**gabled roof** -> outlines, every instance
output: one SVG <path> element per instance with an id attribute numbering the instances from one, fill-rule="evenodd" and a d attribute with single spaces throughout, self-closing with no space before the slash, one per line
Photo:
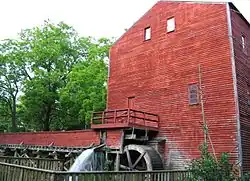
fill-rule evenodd
<path id="1" fill-rule="evenodd" d="M 159 1 L 155 3 L 154 6 L 158 4 L 160 2 L 170 2 L 189 3 L 206 4 L 226 4 L 228 3 L 231 9 L 238 13 L 239 15 L 248 25 L 250 28 L 250 24 L 249 22 L 244 16 L 236 7 L 230 0 L 221 1 L 217 1 L 209 0 L 210 1 L 204 0 L 157 0 Z M 133 27 L 136 23 L 150 11 L 150 9 L 145 13 L 143 14 L 145 15 L 140 16 L 142 17 L 138 19 L 127 31 Z M 117 39 L 117 40 L 114 44 L 114 45 L 127 33 L 125 32 L 121 37 Z"/>
<path id="2" fill-rule="evenodd" d="M 232 9 L 236 11 L 239 15 L 248 25 L 249 27 L 250 25 L 250 23 L 238 9 L 234 4 L 234 3 L 229 0 L 221 1 L 205 0 L 161 0 L 159 1 L 166 2 L 176 2 L 191 3 L 206 4 L 224 4 L 228 3 L 231 8 Z"/>
<path id="3" fill-rule="evenodd" d="M 167 2 L 176 2 L 191 3 L 206 4 L 226 4 L 228 2 L 230 1 L 217 1 L 209 0 L 211 1 L 201 0 L 196 0 L 198 1 L 194 0 L 160 0 L 158 1 Z"/>
<path id="4" fill-rule="evenodd" d="M 230 6 L 232 10 L 236 11 L 238 14 L 248 25 L 250 28 L 250 23 L 244 16 L 236 7 L 232 2 L 229 2 L 229 6 Z"/>

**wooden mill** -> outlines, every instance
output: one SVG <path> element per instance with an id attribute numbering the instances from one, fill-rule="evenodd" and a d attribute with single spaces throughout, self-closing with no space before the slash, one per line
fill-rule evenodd
<path id="1" fill-rule="evenodd" d="M 205 120 L 208 131 L 207 138 L 209 147 L 214 154 L 218 156 L 223 152 L 230 153 L 232 162 L 237 163 L 245 171 L 250 170 L 250 156 L 247 152 L 250 144 L 250 60 L 249 56 L 250 34 L 250 24 L 233 4 L 228 2 L 214 2 L 170 1 L 163 0 L 158 2 L 129 29 L 117 41 L 111 48 L 110 53 L 107 108 L 104 112 L 93 113 L 91 126 L 89 130 L 61 132 L 13 133 L 0 134 L 0 147 L 2 155 L 26 157 L 34 157 L 63 159 L 64 168 L 68 169 L 77 155 L 87 148 L 95 148 L 99 155 L 98 159 L 106 158 L 111 164 L 110 169 L 121 170 L 148 170 L 184 168 L 190 160 L 199 156 L 198 146 L 204 142 L 204 135 L 203 129 Z"/>

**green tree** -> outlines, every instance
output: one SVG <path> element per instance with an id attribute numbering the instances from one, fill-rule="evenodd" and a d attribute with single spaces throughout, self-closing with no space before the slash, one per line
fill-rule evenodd
<path id="1" fill-rule="evenodd" d="M 31 68 L 31 74 L 33 75 L 31 79 L 25 81 L 24 90 L 24 95 L 22 98 L 22 110 L 25 126 L 30 129 L 50 130 L 50 124 L 58 118 L 56 117 L 59 97 L 59 90 L 64 87 L 67 81 L 67 76 L 71 70 L 73 65 L 80 61 L 82 55 L 79 47 L 77 34 L 73 28 L 63 23 L 55 24 L 46 21 L 43 26 L 23 31 L 21 34 L 21 40 L 26 48 L 26 62 Z"/>
<path id="2" fill-rule="evenodd" d="M 108 51 L 112 42 L 104 38 L 97 40 L 90 37 L 86 38 L 80 38 L 73 28 L 63 23 L 53 24 L 49 22 L 45 22 L 44 26 L 23 31 L 21 34 L 21 40 L 26 53 L 26 67 L 30 67 L 31 75 L 24 83 L 24 95 L 21 99 L 20 110 L 22 117 L 22 122 L 27 130 L 55 130 L 79 128 L 85 128 L 86 119 L 90 119 L 90 112 L 93 110 L 100 110 L 105 108 Z"/>
<path id="3" fill-rule="evenodd" d="M 70 26 L 62 22 L 57 24 L 46 21 L 43 25 L 22 31 L 16 40 L 7 40 L 0 43 L 0 109 L 0 131 L 5 131 L 11 126 L 11 131 L 17 131 L 17 128 L 28 131 L 39 130 L 53 130 L 86 128 L 89 123 L 91 111 L 105 110 L 108 61 L 108 54 L 112 41 L 106 38 L 96 39 L 90 37 L 84 38 L 80 38 L 74 29 Z"/>
<path id="4" fill-rule="evenodd" d="M 21 50 L 19 42 L 18 42 L 14 40 L 7 40 L 0 43 L 0 103 L 3 110 L 1 110 L 1 117 L 8 121 L 9 120 L 11 120 L 11 131 L 15 132 L 16 130 L 17 132 L 17 105 L 18 93 L 20 92 L 22 85 L 23 80 L 25 79 L 25 75 L 23 71 L 23 63 L 21 59 Z"/>
<path id="5" fill-rule="evenodd" d="M 8 109 L 9 111 L 8 106 L 6 102 L 1 100 L 0 103 L 0 132 L 5 132 L 10 130 L 11 124 L 10 117 L 11 117 L 8 111 Z"/>
<path id="6" fill-rule="evenodd" d="M 61 104 L 63 112 L 60 113 L 64 118 L 62 125 L 68 129 L 81 129 L 90 126 L 91 112 L 96 111 L 101 111 L 105 109 L 106 101 L 107 85 L 108 63 L 108 57 L 109 49 L 112 44 L 111 40 L 103 38 L 98 40 L 94 40 L 90 38 L 82 38 L 80 42 L 82 49 L 85 49 L 86 56 L 83 61 L 75 65 L 68 77 L 68 82 L 64 89 L 62 89 L 61 94 Z"/>

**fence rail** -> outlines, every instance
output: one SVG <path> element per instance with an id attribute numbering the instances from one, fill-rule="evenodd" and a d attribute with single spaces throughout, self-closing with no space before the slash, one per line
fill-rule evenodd
<path id="1" fill-rule="evenodd" d="M 38 158 L 34 158 L 18 157 L 4 156 L 0 156 L 0 162 L 12 164 L 19 165 L 36 168 L 50 170 L 56 170 L 61 171 L 63 170 L 63 166 L 64 164 L 63 160 L 55 159 Z"/>
<path id="2" fill-rule="evenodd" d="M 189 176 L 190 176 L 190 172 L 184 170 L 182 171 L 145 171 L 137 172 L 133 171 L 125 172 L 116 171 L 108 172 L 74 172 L 53 171 L 40 169 L 17 165 L 5 163 L 0 163 L 0 180 L 3 181 L 61 181 L 186 181 Z"/>

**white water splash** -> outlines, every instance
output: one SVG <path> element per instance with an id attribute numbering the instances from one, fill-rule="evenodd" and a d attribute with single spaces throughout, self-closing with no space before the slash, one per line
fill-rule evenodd
<path id="1" fill-rule="evenodd" d="M 74 163 L 70 168 L 68 171 L 69 172 L 75 172 L 88 171 L 92 171 L 93 169 L 94 152 L 94 149 L 88 149 L 84 151 L 76 158 L 76 159 Z"/>

